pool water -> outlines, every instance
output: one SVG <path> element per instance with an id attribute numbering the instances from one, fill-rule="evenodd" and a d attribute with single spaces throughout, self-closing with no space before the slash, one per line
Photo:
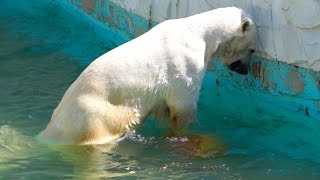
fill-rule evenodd
<path id="1" fill-rule="evenodd" d="M 256 112 L 248 112 L 248 116 L 238 115 L 237 111 L 243 111 L 247 108 L 230 109 L 229 113 L 215 109 L 218 103 L 222 104 L 227 102 L 238 103 L 239 107 L 257 103 L 254 99 L 244 99 L 240 102 L 232 102 L 227 99 L 216 102 L 212 95 L 218 92 L 211 85 L 213 81 L 213 74 L 207 73 L 199 101 L 199 122 L 191 127 L 193 133 L 217 136 L 228 148 L 225 156 L 221 157 L 208 156 L 202 157 L 192 157 L 183 155 L 176 149 L 172 148 L 175 143 L 181 139 L 163 139 L 166 130 L 153 120 L 148 120 L 138 130 L 128 133 L 112 150 L 102 146 L 76 146 L 54 147 L 39 143 L 34 138 L 47 124 L 54 109 L 68 87 L 78 76 L 91 60 L 110 49 L 93 31 L 90 27 L 75 20 L 73 24 L 62 23 L 65 19 L 74 18 L 69 14 L 60 13 L 59 8 L 52 5 L 49 12 L 53 14 L 50 19 L 41 22 L 41 17 L 23 13 L 17 13 L 13 16 L 8 12 L 7 17 L 4 12 L 0 19 L 0 150 L 0 179 L 103 179 L 108 178 L 131 179 L 282 179 L 320 179 L 320 129 L 319 122 L 302 115 L 282 111 L 278 109 L 266 108 L 267 104 L 262 105 Z M 48 10 L 38 9 L 38 14 Z M 233 93 L 229 91 L 220 93 Z"/>

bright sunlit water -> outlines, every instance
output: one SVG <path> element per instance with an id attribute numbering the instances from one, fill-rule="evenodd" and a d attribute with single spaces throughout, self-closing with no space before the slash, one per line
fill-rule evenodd
<path id="1" fill-rule="evenodd" d="M 123 179 L 273 179 L 320 179 L 320 150 L 319 146 L 320 130 L 318 122 L 302 115 L 293 114 L 270 108 L 269 111 L 258 110 L 247 116 L 238 116 L 238 111 L 244 111 L 246 105 L 258 103 L 253 100 L 245 100 L 241 102 L 223 101 L 238 104 L 244 108 L 230 109 L 230 113 L 217 112 L 211 107 L 220 102 L 214 102 L 212 96 L 217 94 L 210 88 L 211 74 L 207 74 L 199 105 L 199 122 L 192 127 L 193 133 L 215 135 L 229 147 L 225 157 L 192 157 L 186 156 L 178 149 L 174 149 L 174 143 L 183 139 L 162 139 L 165 132 L 156 121 L 147 121 L 138 131 L 129 133 L 112 149 L 107 151 L 102 145 L 97 147 L 83 146 L 51 147 L 37 142 L 34 138 L 47 124 L 52 112 L 65 91 L 85 67 L 86 63 L 79 64 L 80 61 L 93 59 L 102 53 L 109 50 L 87 25 L 77 22 L 73 24 L 64 23 L 71 14 L 62 14 L 56 6 L 38 12 L 53 14 L 51 19 L 41 21 L 41 18 L 24 13 L 10 14 L 1 16 L 0 24 L 0 179 L 95 179 L 113 177 Z M 72 47 L 77 47 L 70 50 L 65 50 Z"/>

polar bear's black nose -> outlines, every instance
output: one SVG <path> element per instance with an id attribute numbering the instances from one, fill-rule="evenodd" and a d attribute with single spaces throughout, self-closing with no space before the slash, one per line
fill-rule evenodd
<path id="1" fill-rule="evenodd" d="M 250 49 L 249 52 L 251 54 L 252 54 L 256 51 L 254 49 Z"/>
<path id="2" fill-rule="evenodd" d="M 241 60 L 237 60 L 239 61 L 234 62 L 227 67 L 230 69 L 230 70 L 235 72 L 239 74 L 244 74 L 242 75 L 248 74 L 248 64 L 244 63 L 241 62 Z"/>

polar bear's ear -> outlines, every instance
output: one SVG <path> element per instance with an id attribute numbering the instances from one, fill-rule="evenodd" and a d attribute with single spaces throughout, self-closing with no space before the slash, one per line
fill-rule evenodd
<path id="1" fill-rule="evenodd" d="M 241 25 L 241 29 L 243 33 L 245 33 L 249 31 L 250 31 L 251 27 L 252 29 L 253 22 L 249 19 L 247 18 L 243 20 Z"/>

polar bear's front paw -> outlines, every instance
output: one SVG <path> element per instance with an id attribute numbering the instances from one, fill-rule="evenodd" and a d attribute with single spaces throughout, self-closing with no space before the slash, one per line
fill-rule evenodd
<path id="1" fill-rule="evenodd" d="M 171 115 L 170 120 L 170 124 L 173 131 L 175 131 L 179 132 L 185 130 L 188 126 L 191 123 L 195 121 L 196 121 L 196 115 L 192 113 L 188 112 L 190 113 L 183 113 L 175 114 Z"/>

